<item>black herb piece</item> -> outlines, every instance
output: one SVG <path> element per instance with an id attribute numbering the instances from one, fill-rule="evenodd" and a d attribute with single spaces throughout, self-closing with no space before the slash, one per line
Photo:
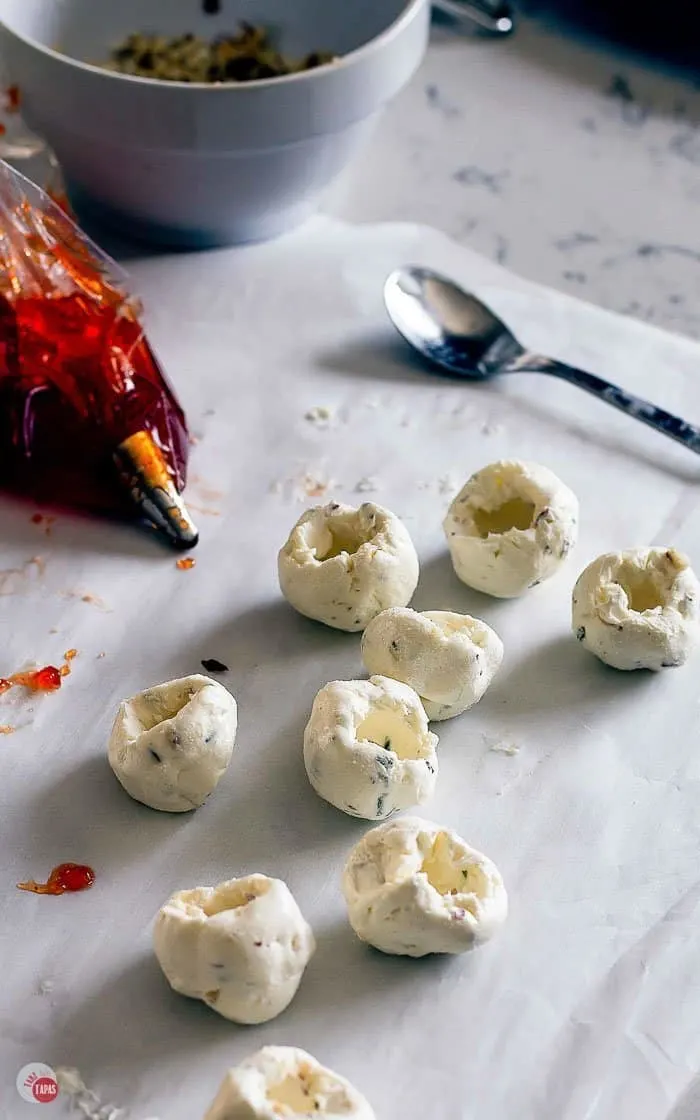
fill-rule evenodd
<path id="1" fill-rule="evenodd" d="M 430 773 L 434 773 L 435 771 L 433 764 L 428 760 L 425 760 L 425 762 L 426 766 Z"/>
<path id="2" fill-rule="evenodd" d="M 386 738 L 383 744 L 382 744 L 384 749 L 389 750 L 391 749 L 391 740 L 390 738 Z"/>
<path id="3" fill-rule="evenodd" d="M 581 626 L 576 630 L 576 637 L 578 641 L 583 641 L 586 636 L 586 632 L 585 627 Z"/>
<path id="4" fill-rule="evenodd" d="M 220 673 L 228 672 L 229 670 L 227 665 L 215 658 L 208 658 L 201 661 L 202 666 L 209 672 Z"/>
<path id="5" fill-rule="evenodd" d="M 160 755 L 156 751 L 149 747 L 149 753 L 154 760 L 158 763 L 162 762 Z"/>
<path id="6" fill-rule="evenodd" d="M 382 817 L 384 805 L 385 797 L 383 794 L 378 797 L 377 802 L 377 817 Z"/>

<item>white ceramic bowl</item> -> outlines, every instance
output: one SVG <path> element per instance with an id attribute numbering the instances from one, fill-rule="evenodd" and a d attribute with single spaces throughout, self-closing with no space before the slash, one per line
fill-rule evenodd
<path id="1" fill-rule="evenodd" d="M 202 0 L 0 0 L 0 48 L 10 80 L 19 84 L 26 123 L 46 138 L 62 165 L 72 200 L 79 211 L 130 234 L 169 245 L 200 246 L 264 239 L 290 228 L 314 212 L 325 190 L 354 155 L 380 111 L 414 74 L 427 45 L 429 10 L 428 0 L 221 0 L 219 14 L 205 15 Z M 153 30 L 172 35 L 189 32 L 209 38 L 236 30 L 241 19 L 275 29 L 282 50 L 298 57 L 312 50 L 331 50 L 341 60 L 309 72 L 246 84 L 213 86 L 162 82 L 119 75 L 95 67 L 129 32 Z"/>

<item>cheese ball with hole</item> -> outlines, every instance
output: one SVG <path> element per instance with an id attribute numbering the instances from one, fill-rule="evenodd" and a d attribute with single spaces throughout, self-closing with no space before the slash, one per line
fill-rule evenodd
<path id="1" fill-rule="evenodd" d="M 343 873 L 342 886 L 351 926 L 359 938 L 384 953 L 417 957 L 433 954 L 462 954 L 488 941 L 506 920 L 508 908 L 507 895 L 500 873 L 491 860 L 466 844 L 455 832 L 418 818 L 405 817 L 370 830 L 351 851 Z"/>
<path id="2" fill-rule="evenodd" d="M 580 575 L 572 594 L 572 628 L 579 642 L 602 661 L 619 670 L 649 669 L 654 671 L 683 665 L 700 642 L 700 584 L 686 557 L 672 549 L 654 547 L 607 553 L 594 561 Z"/>
<path id="3" fill-rule="evenodd" d="M 288 1006 L 296 993 L 306 966 L 316 949 L 313 934 L 289 889 L 283 881 L 259 873 L 221 883 L 215 887 L 200 887 L 175 893 L 160 910 L 156 918 L 153 938 L 156 957 L 171 987 L 180 994 L 202 1001 L 225 1018 L 241 1024 L 263 1023 L 276 1017 Z"/>
<path id="4" fill-rule="evenodd" d="M 301 1049 L 283 1046 L 267 1046 L 227 1072 L 216 1096 L 205 1115 L 204 1120 L 287 1120 L 295 1116 L 320 1120 L 376 1120 L 375 1114 L 366 1099 L 344 1078 L 323 1066 L 313 1057 Z"/>
<path id="5" fill-rule="evenodd" d="M 279 583 L 283 594 L 290 604 L 303 615 L 337 629 L 351 632 L 362 631 L 369 621 L 387 607 L 407 605 L 415 591 L 419 574 L 418 558 L 407 528 L 393 513 L 372 503 L 365 503 L 356 508 L 334 502 L 307 510 L 298 521 L 278 556 Z"/>
<path id="6" fill-rule="evenodd" d="M 425 711 L 416 692 L 407 685 L 380 675 L 369 680 L 335 681 L 326 685 L 316 696 L 304 736 L 304 762 L 311 785 L 322 798 L 349 815 L 371 820 L 384 819 L 394 812 L 424 803 L 434 792 L 438 769 L 436 749 L 438 738 L 429 730 Z"/>
<path id="7" fill-rule="evenodd" d="M 111 733 L 108 750 L 109 762 L 118 780 L 132 798 L 152 808 L 170 812 L 184 812 L 200 807 L 214 789 L 229 765 L 234 747 L 237 727 L 237 706 L 234 698 L 222 684 L 203 675 L 193 675 L 152 687 L 121 703 Z"/>
<path id="8" fill-rule="evenodd" d="M 486 466 L 472 476 L 452 502 L 443 524 L 455 572 L 462 582 L 477 590 L 498 598 L 516 598 L 555 574 L 577 541 L 578 502 L 572 491 L 549 469 L 538 464 L 513 460 L 502 460 Z"/>
<path id="9" fill-rule="evenodd" d="M 363 662 L 369 673 L 383 675 L 406 683 L 419 694 L 429 720 L 444 720 L 458 715 L 475 705 L 485 693 L 501 664 L 503 656 L 503 645 L 497 634 L 485 623 L 470 616 L 447 611 L 418 612 L 409 608 L 392 608 L 383 612 L 370 622 L 362 637 L 361 649 Z"/>

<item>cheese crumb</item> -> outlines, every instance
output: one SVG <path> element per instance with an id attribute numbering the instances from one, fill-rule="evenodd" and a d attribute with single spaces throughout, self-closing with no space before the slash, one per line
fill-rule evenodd
<path id="1" fill-rule="evenodd" d="M 325 406 L 314 406 L 306 412 L 304 418 L 308 421 L 315 424 L 320 427 L 328 427 L 333 417 L 333 413 L 331 409 Z"/>

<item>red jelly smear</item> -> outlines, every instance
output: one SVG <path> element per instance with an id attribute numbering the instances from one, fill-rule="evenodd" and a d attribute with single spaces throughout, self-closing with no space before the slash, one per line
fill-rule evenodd
<path id="1" fill-rule="evenodd" d="M 41 669 L 13 674 L 9 679 L 10 686 L 19 685 L 34 691 L 55 691 L 61 687 L 63 673 L 59 669 L 53 666 L 46 666 Z"/>
<path id="2" fill-rule="evenodd" d="M 151 349 L 138 319 L 105 289 L 104 298 L 95 299 L 80 292 L 68 295 L 34 296 L 0 295 L 0 477 L 3 487 L 41 502 L 80 507 L 102 513 L 133 514 L 131 499 L 114 466 L 113 455 L 121 441 L 138 431 L 146 430 L 163 453 L 179 493 L 185 487 L 189 437 L 184 414 Z"/>
<path id="3" fill-rule="evenodd" d="M 17 884 L 18 889 L 38 894 L 59 895 L 68 892 L 75 892 L 87 889 L 92 886 L 95 880 L 95 873 L 90 866 L 71 863 L 64 863 L 59 865 L 52 870 L 46 883 L 38 883 L 32 880 Z"/>

